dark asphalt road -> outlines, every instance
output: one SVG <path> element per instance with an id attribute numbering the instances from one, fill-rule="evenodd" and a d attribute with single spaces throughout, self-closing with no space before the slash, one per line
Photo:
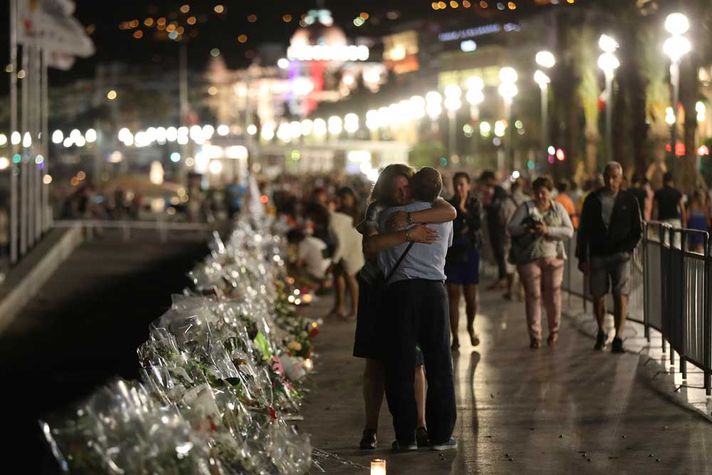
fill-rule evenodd
<path id="1" fill-rule="evenodd" d="M 170 305 L 172 293 L 180 292 L 187 284 L 186 272 L 207 253 L 205 235 L 174 236 L 166 243 L 160 244 L 156 233 L 138 236 L 126 244 L 117 237 L 107 236 L 82 245 L 61 266 L 31 303 L 27 305 L 13 323 L 0 337 L 0 375 L 3 413 L 0 474 L 53 474 L 57 472 L 53 459 L 49 457 L 37 426 L 37 419 L 79 400 L 113 376 L 138 378 L 137 346 L 147 339 L 149 323 L 163 313 Z"/>

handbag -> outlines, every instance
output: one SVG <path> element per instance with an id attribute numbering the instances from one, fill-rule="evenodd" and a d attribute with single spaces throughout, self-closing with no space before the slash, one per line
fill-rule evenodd
<path id="1" fill-rule="evenodd" d="M 529 233 L 525 233 L 521 235 L 511 237 L 511 244 L 508 255 L 508 262 L 514 265 L 524 264 L 531 261 L 532 252 L 537 238 L 535 235 Z M 527 208 L 527 217 L 524 219 L 529 219 L 531 215 L 531 209 L 528 202 L 524 204 Z"/>

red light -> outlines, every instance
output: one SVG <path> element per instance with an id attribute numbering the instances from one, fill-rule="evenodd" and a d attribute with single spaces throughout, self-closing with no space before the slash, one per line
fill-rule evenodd
<path id="1" fill-rule="evenodd" d="M 676 144 L 675 151 L 675 155 L 679 157 L 684 157 L 686 154 L 686 149 L 684 143 L 679 142 L 677 143 Z"/>

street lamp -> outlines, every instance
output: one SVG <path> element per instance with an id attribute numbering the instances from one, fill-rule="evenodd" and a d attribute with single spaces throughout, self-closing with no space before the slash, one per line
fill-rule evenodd
<path id="1" fill-rule="evenodd" d="M 348 113 L 344 116 L 343 123 L 343 129 L 346 131 L 350 138 L 358 131 L 360 127 L 360 123 L 358 115 L 354 113 Z"/>
<path id="2" fill-rule="evenodd" d="M 442 96 L 436 91 L 431 91 L 426 94 L 425 99 L 426 104 L 425 105 L 426 113 L 431 120 L 431 124 L 433 132 L 437 131 L 437 121 L 440 116 L 442 112 Z"/>
<path id="3" fill-rule="evenodd" d="M 448 117 L 449 143 L 448 147 L 450 156 L 456 155 L 456 116 L 457 112 L 462 106 L 461 95 L 462 97 L 462 92 L 460 86 L 454 85 L 449 85 L 445 88 L 444 93 L 445 97 L 444 102 L 445 107 L 448 113 Z"/>
<path id="4" fill-rule="evenodd" d="M 599 56 L 598 63 L 599 68 L 604 72 L 605 82 L 606 111 L 605 134 L 606 147 L 609 160 L 613 160 L 612 139 L 612 124 L 613 98 L 612 87 L 615 71 L 620 66 L 620 62 L 614 53 L 619 46 L 618 42 L 610 36 L 603 34 L 599 40 L 599 46 L 603 53 Z"/>
<path id="5" fill-rule="evenodd" d="M 688 38 L 683 35 L 689 30 L 689 20 L 684 14 L 676 12 L 668 15 L 665 21 L 665 30 L 672 35 L 664 41 L 663 48 L 663 52 L 671 59 L 670 70 L 670 74 L 672 89 L 672 102 L 673 120 L 671 124 L 671 157 L 674 158 L 675 154 L 677 138 L 677 111 L 679 99 L 679 64 L 682 57 L 691 51 L 691 44 Z"/>
<path id="6" fill-rule="evenodd" d="M 541 145 L 544 159 L 546 156 L 546 149 L 549 144 L 548 107 L 548 90 L 551 79 L 543 70 L 536 70 L 533 79 L 538 84 L 540 89 L 541 111 Z M 556 57 L 549 51 L 543 50 L 537 53 L 535 57 L 535 61 L 541 68 L 550 69 L 554 67 L 556 63 Z"/>
<path id="7" fill-rule="evenodd" d="M 555 57 L 551 51 L 543 50 L 536 53 L 535 60 L 537 64 L 543 68 L 547 69 L 551 69 L 556 63 Z"/>
<path id="8" fill-rule="evenodd" d="M 484 88 L 484 82 L 480 76 L 471 76 L 466 81 L 466 86 L 467 90 L 466 95 L 466 100 L 470 106 L 470 118 L 474 129 L 476 127 L 479 120 L 479 106 L 485 99 L 483 90 Z M 473 134 L 473 152 L 476 157 L 478 144 L 478 138 L 477 134 Z"/>
<path id="9" fill-rule="evenodd" d="M 505 114 L 507 118 L 507 136 L 505 144 L 505 156 L 507 161 L 512 163 L 512 169 L 516 169 L 512 152 L 512 105 L 514 97 L 518 94 L 518 89 L 516 83 L 518 76 L 516 71 L 510 67 L 502 67 L 499 72 L 500 85 L 497 90 L 503 99 L 505 108 Z"/>

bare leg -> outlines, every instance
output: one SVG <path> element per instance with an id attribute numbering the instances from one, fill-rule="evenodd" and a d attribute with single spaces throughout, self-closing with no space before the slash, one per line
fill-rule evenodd
<path id="1" fill-rule="evenodd" d="M 339 316 L 345 316 L 345 296 L 346 284 L 344 279 L 343 272 L 339 266 L 334 268 L 333 280 L 334 284 L 335 296 L 336 297 L 334 307 L 331 313 L 335 313 Z"/>
<path id="2" fill-rule="evenodd" d="M 451 349 L 455 350 L 459 348 L 459 339 L 458 335 L 459 319 L 459 306 L 461 293 L 460 286 L 455 284 L 447 284 L 448 297 L 449 303 L 449 311 L 450 325 L 452 337 Z"/>
<path id="3" fill-rule="evenodd" d="M 415 396 L 417 407 L 418 423 L 417 427 L 426 427 L 425 409 L 426 395 L 426 391 L 424 367 L 423 364 L 415 367 L 415 382 L 414 386 L 415 392 Z"/>
<path id="4" fill-rule="evenodd" d="M 475 332 L 474 327 L 475 318 L 478 310 L 478 299 L 477 284 L 469 284 L 464 286 L 464 291 L 466 307 L 467 325 L 467 329 L 473 346 L 477 346 L 480 342 Z"/>
<path id="5" fill-rule="evenodd" d="M 625 323 L 627 315 L 628 307 L 628 295 L 614 295 L 614 317 L 616 333 L 616 337 L 622 338 Z"/>
<path id="6" fill-rule="evenodd" d="M 604 324 L 606 311 L 605 304 L 605 295 L 601 297 L 594 297 L 594 312 L 596 320 L 598 325 L 598 329 L 603 332 L 604 328 Z"/>
<path id="7" fill-rule="evenodd" d="M 363 376 L 363 395 L 365 408 L 366 422 L 366 429 L 377 431 L 378 427 L 379 415 L 384 395 L 384 368 L 383 364 L 380 360 L 370 359 L 366 359 L 366 364 Z"/>
<path id="8" fill-rule="evenodd" d="M 513 296 L 513 290 L 515 277 L 514 273 L 507 273 L 506 276 L 506 292 L 503 296 L 504 298 L 508 300 L 512 300 Z"/>
<path id="9" fill-rule="evenodd" d="M 352 275 L 344 272 L 344 277 L 349 291 L 351 302 L 351 310 L 348 316 L 349 318 L 353 318 L 357 315 L 359 296 L 359 287 L 356 275 Z"/>

